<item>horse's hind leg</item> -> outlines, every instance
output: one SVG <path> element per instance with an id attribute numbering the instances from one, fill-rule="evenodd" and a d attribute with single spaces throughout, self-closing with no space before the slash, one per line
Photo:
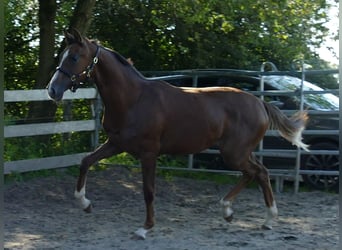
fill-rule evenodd
<path id="1" fill-rule="evenodd" d="M 245 171 L 243 171 L 243 173 L 242 177 L 237 185 L 235 185 L 231 191 L 225 196 L 222 198 L 220 202 L 223 207 L 223 216 L 226 221 L 231 222 L 233 218 L 233 214 L 232 203 L 234 199 L 241 191 L 244 188 L 253 180 L 253 176 L 252 174 Z"/>
<path id="2" fill-rule="evenodd" d="M 245 161 L 240 159 L 246 159 L 243 154 L 238 157 L 232 157 L 232 154 L 226 154 L 223 150 L 222 155 L 226 163 L 233 169 L 240 170 L 243 174 L 241 179 L 237 185 L 223 198 L 222 198 L 220 202 L 223 206 L 223 215 L 226 220 L 230 222 L 233 218 L 233 214 L 232 203 L 234 199 L 239 193 L 242 189 L 246 187 L 252 180 L 256 180 L 257 182 L 262 188 L 267 209 L 266 218 L 265 222 L 262 227 L 265 229 L 271 229 L 273 220 L 277 215 L 277 209 L 276 204 L 274 200 L 272 189 L 269 178 L 267 169 L 251 154 Z"/>
<path id="3" fill-rule="evenodd" d="M 273 220 L 278 214 L 277 205 L 276 207 L 276 202 L 275 202 L 269 177 L 268 172 L 265 166 L 263 166 L 261 162 L 260 162 L 253 156 L 251 156 L 250 159 L 251 166 L 255 168 L 260 169 L 259 170 L 256 175 L 256 180 L 261 187 L 263 192 L 264 196 L 265 203 L 267 207 L 266 214 L 266 219 L 263 225 L 263 229 L 272 229 L 272 224 Z"/>
<path id="4" fill-rule="evenodd" d="M 75 192 L 74 194 L 76 199 L 79 200 L 83 210 L 88 213 L 91 212 L 91 202 L 85 196 L 86 190 L 85 192 L 86 182 L 86 177 L 89 167 L 96 162 L 102 159 L 107 158 L 117 153 L 115 148 L 107 141 L 106 143 L 102 145 L 96 150 L 92 153 L 83 158 L 80 167 L 80 171 L 77 183 Z"/>
<path id="5" fill-rule="evenodd" d="M 231 221 L 233 217 L 232 202 L 239 192 L 250 182 L 255 179 L 261 187 L 263 191 L 265 201 L 267 208 L 266 215 L 266 219 L 262 227 L 262 228 L 267 229 L 272 229 L 272 224 L 273 220 L 277 215 L 278 213 L 275 200 L 274 199 L 272 189 L 269 178 L 267 170 L 252 154 L 247 163 L 239 167 L 243 174 L 241 179 L 239 183 L 220 201 L 223 206 L 224 212 L 224 217 L 227 221 Z"/>

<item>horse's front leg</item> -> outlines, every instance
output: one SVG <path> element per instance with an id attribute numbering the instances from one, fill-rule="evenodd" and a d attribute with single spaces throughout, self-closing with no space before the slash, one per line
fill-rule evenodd
<path id="1" fill-rule="evenodd" d="M 146 208 L 146 219 L 143 228 L 138 229 L 135 233 L 138 237 L 145 239 L 148 231 L 153 227 L 155 222 L 154 219 L 154 208 L 153 204 L 155 192 L 155 178 L 156 166 L 157 156 L 151 153 L 144 155 L 141 159 L 142 170 L 143 182 L 143 189 L 144 197 Z"/>
<path id="2" fill-rule="evenodd" d="M 80 171 L 77 183 L 75 192 L 74 194 L 76 199 L 80 202 L 82 209 L 86 212 L 90 213 L 92 208 L 90 200 L 87 199 L 85 195 L 86 193 L 86 177 L 90 166 L 96 162 L 102 159 L 107 158 L 113 155 L 118 153 L 117 151 L 109 141 L 108 141 L 102 145 L 98 148 L 92 153 L 83 158 L 80 167 Z"/>

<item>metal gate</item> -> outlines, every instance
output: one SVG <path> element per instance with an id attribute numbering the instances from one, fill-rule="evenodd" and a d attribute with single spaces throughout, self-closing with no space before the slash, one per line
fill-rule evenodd
<path id="1" fill-rule="evenodd" d="M 308 91 L 303 89 L 303 85 L 306 76 L 311 74 L 315 75 L 322 74 L 337 74 L 339 70 L 314 70 L 306 71 L 304 61 L 300 61 L 301 71 L 278 71 L 274 64 L 270 62 L 266 62 L 262 64 L 259 72 L 255 71 L 250 71 L 222 69 L 200 70 L 164 71 L 153 71 L 145 72 L 145 74 L 154 75 L 151 79 L 168 81 L 177 79 L 192 78 L 192 87 L 198 87 L 198 81 L 199 77 L 221 75 L 239 75 L 260 76 L 260 91 L 249 91 L 253 94 L 258 96 L 263 100 L 265 96 L 288 95 L 292 96 L 296 95 L 300 98 L 299 110 L 303 111 L 304 107 L 304 96 L 308 94 L 319 94 L 330 93 L 338 95 L 338 90 L 323 90 L 318 91 L 312 90 Z M 275 179 L 275 188 L 276 192 L 282 192 L 284 179 L 289 178 L 294 180 L 294 192 L 297 193 L 299 189 L 300 177 L 304 174 L 310 174 L 332 176 L 338 176 L 340 171 L 327 171 L 311 169 L 302 170 L 300 167 L 301 163 L 301 159 L 303 155 L 339 155 L 339 150 L 311 150 L 307 152 L 300 149 L 293 150 L 285 149 L 264 149 L 262 141 L 255 153 L 262 161 L 263 157 L 277 157 L 294 158 L 296 162 L 292 169 L 269 169 L 269 175 Z M 296 75 L 300 74 L 301 78 L 301 87 L 295 94 L 294 91 L 264 91 L 264 77 L 272 75 L 286 76 L 295 74 Z M 234 175 L 240 175 L 241 173 L 237 171 L 222 170 L 196 169 L 193 166 L 193 155 L 189 155 L 187 167 L 183 168 L 168 166 L 159 167 L 163 169 L 197 171 L 223 173 Z M 339 133 L 338 128 L 333 130 L 307 130 L 303 131 L 303 135 L 332 135 L 338 137 Z M 308 110 L 308 115 L 332 115 L 338 117 L 340 111 L 328 111 Z M 200 153 L 219 154 L 219 151 L 214 149 L 207 149 Z M 276 131 L 268 130 L 265 136 L 280 136 Z M 266 66 L 270 67 L 272 71 L 265 71 Z M 283 111 L 289 115 L 294 111 Z"/>

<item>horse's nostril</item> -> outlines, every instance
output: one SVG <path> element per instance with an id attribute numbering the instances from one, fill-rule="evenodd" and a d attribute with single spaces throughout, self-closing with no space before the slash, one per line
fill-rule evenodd
<path id="1" fill-rule="evenodd" d="M 50 87 L 48 89 L 48 94 L 53 100 L 56 94 L 54 89 Z"/>

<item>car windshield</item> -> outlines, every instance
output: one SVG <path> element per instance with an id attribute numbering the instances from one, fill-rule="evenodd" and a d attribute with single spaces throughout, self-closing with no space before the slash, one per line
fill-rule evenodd
<path id="1" fill-rule="evenodd" d="M 320 110 L 339 110 L 339 98 L 333 94 L 327 93 L 321 94 L 304 94 L 304 100 L 305 104 L 313 109 Z M 274 88 L 280 90 L 286 90 L 295 91 L 300 89 L 301 85 L 301 79 L 293 77 L 287 76 L 264 76 L 264 80 L 270 85 Z M 303 90 L 306 91 L 323 91 L 323 89 L 309 82 L 304 81 Z"/>

